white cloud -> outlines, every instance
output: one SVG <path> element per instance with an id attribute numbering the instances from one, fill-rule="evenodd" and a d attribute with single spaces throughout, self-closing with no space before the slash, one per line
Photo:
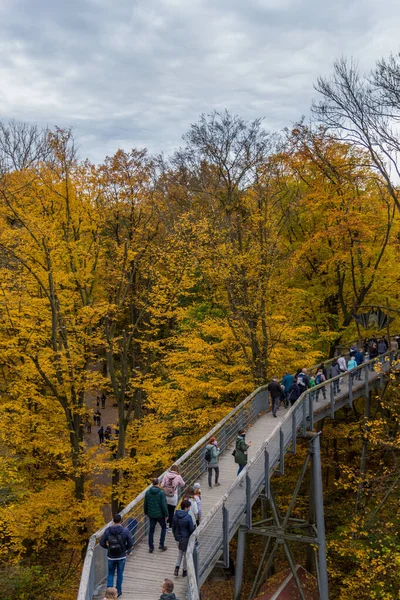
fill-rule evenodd
<path id="1" fill-rule="evenodd" d="M 200 113 L 226 108 L 247 118 L 264 117 L 267 125 L 273 129 L 288 126 L 308 110 L 314 93 L 313 84 L 319 74 L 329 74 L 334 59 L 342 55 L 354 55 L 364 69 L 369 69 L 377 58 L 399 50 L 397 39 L 400 20 L 397 4 L 392 0 L 351 0 L 340 0 L 325 6 L 317 0 L 135 0 L 71 0 L 64 3 L 51 0 L 3 0 L 0 4 L 0 119 L 14 118 L 54 125 L 75 127 L 81 154 L 97 161 L 119 147 L 146 146 L 152 151 L 170 151 L 180 143 L 181 136 Z"/>

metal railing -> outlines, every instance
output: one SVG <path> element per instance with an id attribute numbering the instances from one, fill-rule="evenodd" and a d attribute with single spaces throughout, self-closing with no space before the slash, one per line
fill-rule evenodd
<path id="1" fill-rule="evenodd" d="M 190 539 L 187 552 L 188 586 L 188 600 L 200 600 L 200 587 L 221 555 L 227 567 L 229 563 L 229 542 L 241 524 L 251 527 L 252 506 L 264 487 L 267 498 L 269 497 L 270 477 L 279 466 L 280 473 L 284 473 L 284 457 L 290 447 L 294 452 L 296 448 L 296 440 L 299 430 L 313 429 L 314 413 L 321 407 L 330 406 L 332 418 L 334 415 L 337 401 L 342 398 L 347 398 L 351 406 L 354 394 L 362 389 L 363 393 L 368 394 L 372 383 L 378 382 L 383 386 L 383 373 L 374 371 L 375 364 L 389 363 L 396 352 L 389 350 L 384 354 L 306 391 L 287 412 L 285 416 L 223 496 L 202 521 Z M 339 383 L 340 391 L 336 390 Z"/>
<path id="2" fill-rule="evenodd" d="M 206 469 L 205 448 L 207 442 L 211 436 L 217 436 L 222 453 L 236 438 L 238 429 L 247 427 L 255 421 L 260 414 L 268 410 L 268 397 L 267 386 L 263 385 L 248 396 L 224 418 L 181 457 L 174 464 L 179 465 L 181 474 L 187 485 L 193 484 Z M 107 559 L 106 552 L 98 543 L 105 530 L 112 523 L 109 523 L 90 537 L 85 558 L 77 600 L 91 600 L 96 589 L 104 580 L 107 574 Z M 234 499 L 240 496 L 235 492 L 236 488 L 231 486 L 232 494 L 225 507 L 218 503 L 207 517 L 204 523 L 208 522 L 210 515 L 214 515 L 210 522 L 209 537 L 210 543 L 203 543 L 198 555 L 188 552 L 189 563 L 193 565 L 197 561 L 199 565 L 203 564 L 201 559 L 206 553 L 209 558 L 220 552 L 220 534 L 221 524 L 217 528 L 216 524 L 227 521 L 227 510 L 231 509 L 229 520 L 229 532 L 234 532 L 235 512 L 242 514 L 238 509 L 234 508 Z M 148 486 L 120 513 L 123 518 L 123 525 L 131 530 L 135 545 L 148 534 L 148 521 L 144 514 L 144 501 L 145 493 L 152 486 Z M 288 438 L 293 439 L 293 432 L 292 425 L 286 425 L 281 427 L 284 432 L 284 446 L 290 443 Z M 272 443 L 270 454 L 271 466 L 275 459 L 282 451 L 282 444 L 277 450 Z M 296 414 L 296 429 L 308 418 L 309 414 L 301 414 L 301 419 L 297 409 Z M 330 366 L 334 358 L 323 362 L 329 373 Z M 189 568 L 189 576 L 188 582 L 190 590 L 193 575 L 193 571 Z M 203 530 L 203 524 L 197 531 L 197 539 Z M 320 365 L 315 365 L 307 370 L 312 371 Z M 285 423 L 292 410 L 285 416 Z M 324 385 L 312 388 L 316 390 Z M 166 470 L 160 477 L 165 476 Z M 198 566 L 195 572 L 199 572 Z"/>

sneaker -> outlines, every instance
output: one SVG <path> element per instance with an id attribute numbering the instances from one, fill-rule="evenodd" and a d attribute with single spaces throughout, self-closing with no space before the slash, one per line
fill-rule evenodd
<path id="1" fill-rule="evenodd" d="M 178 577 L 179 573 L 179 566 L 176 566 L 174 572 L 174 576 L 177 577 Z"/>
<path id="2" fill-rule="evenodd" d="M 275 414 L 272 415 L 274 416 L 272 417 L 277 418 L 277 415 Z"/>
<path id="3" fill-rule="evenodd" d="M 165 551 L 167 550 L 167 546 L 163 545 L 165 546 L 161 546 L 160 544 L 159 549 L 161 551 Z"/>
<path id="4" fill-rule="evenodd" d="M 155 548 L 149 548 L 149 553 L 153 553 L 154 549 Z"/>
<path id="5" fill-rule="evenodd" d="M 187 575 L 187 570 L 185 569 L 183 569 L 182 573 L 182 577 L 186 577 Z"/>
<path id="6" fill-rule="evenodd" d="M 208 489 L 212 489 L 212 485 L 207 486 L 210 488 Z"/>
<path id="7" fill-rule="evenodd" d="M 216 481 L 215 486 L 220 486 L 221 485 L 218 481 L 217 483 Z"/>

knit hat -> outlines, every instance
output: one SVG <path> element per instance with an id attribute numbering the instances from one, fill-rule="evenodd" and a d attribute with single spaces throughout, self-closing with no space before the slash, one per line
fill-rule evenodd
<path id="1" fill-rule="evenodd" d="M 199 482 L 195 483 L 193 487 L 195 488 L 193 489 L 200 489 L 201 487 Z"/>

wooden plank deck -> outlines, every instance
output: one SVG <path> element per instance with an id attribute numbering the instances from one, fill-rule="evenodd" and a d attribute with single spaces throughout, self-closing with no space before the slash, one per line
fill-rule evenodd
<path id="1" fill-rule="evenodd" d="M 169 578 L 173 580 L 175 586 L 174 591 L 179 600 L 184 600 L 186 596 L 187 580 L 180 575 L 177 579 L 173 574 L 177 555 L 177 545 L 171 533 L 167 533 L 166 543 L 168 550 L 164 552 L 157 551 L 160 530 L 157 525 L 155 533 L 155 549 L 153 554 L 148 554 L 148 546 L 146 538 L 139 542 L 126 562 L 122 592 L 122 599 L 127 600 L 158 600 L 161 594 L 161 584 L 164 578 Z M 231 453 L 234 447 L 232 444 L 220 457 L 220 486 L 209 489 L 207 481 L 207 473 L 203 473 L 199 480 L 202 492 L 202 518 L 206 516 L 209 510 L 214 506 L 227 490 L 237 475 L 237 466 Z M 248 453 L 250 460 L 264 442 L 280 424 L 287 411 L 281 407 L 278 412 L 278 417 L 274 418 L 271 412 L 264 413 L 247 431 L 246 442 L 253 441 Z M 327 390 L 327 396 L 325 401 L 321 391 L 319 397 L 319 402 L 314 401 L 314 411 L 318 412 L 329 406 L 330 398 Z M 334 401 L 338 402 L 348 396 L 348 385 L 343 383 L 341 387 L 341 393 L 336 396 Z M 103 600 L 106 586 L 104 584 L 93 598 L 97 600 Z M 354 391 L 365 386 L 363 373 L 361 381 L 355 380 L 353 387 Z M 371 381 L 379 378 L 376 373 L 370 371 L 368 377 Z"/>

